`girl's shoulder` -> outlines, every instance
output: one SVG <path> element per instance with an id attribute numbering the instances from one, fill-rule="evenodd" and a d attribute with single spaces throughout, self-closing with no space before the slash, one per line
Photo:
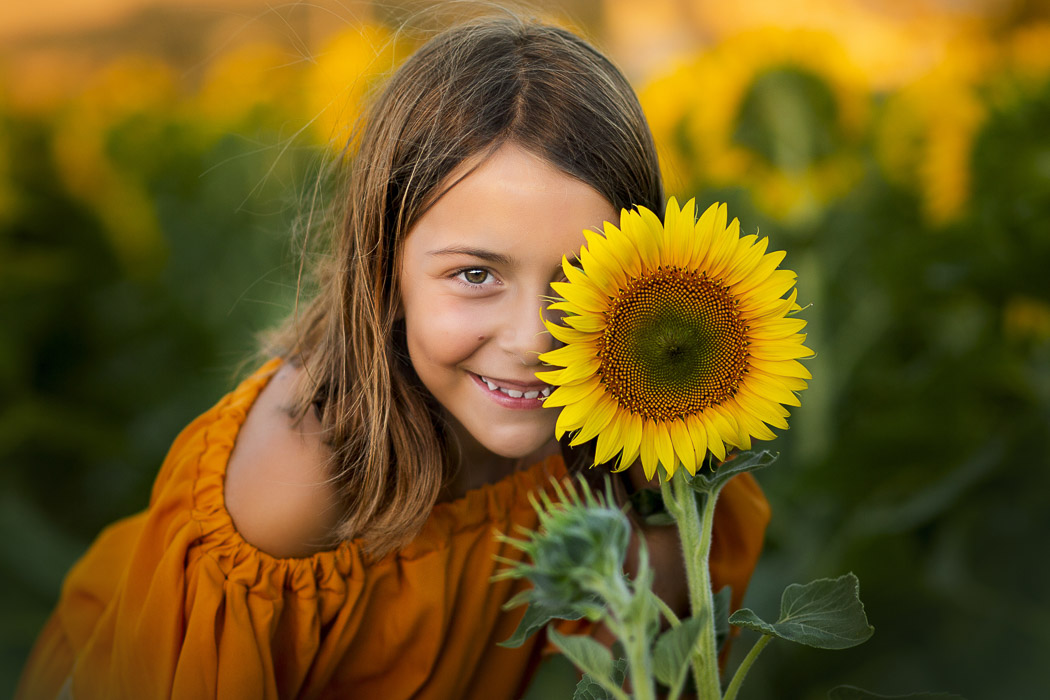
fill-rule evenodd
<path id="1" fill-rule="evenodd" d="M 305 557 L 332 546 L 333 535 L 341 515 L 340 500 L 327 470 L 328 451 L 321 438 L 321 422 L 311 410 L 302 421 L 296 422 L 289 411 L 300 368 L 284 362 L 266 384 L 252 404 L 238 433 L 226 468 L 225 489 L 225 505 L 236 529 L 246 542 L 271 555 L 278 557 Z"/>

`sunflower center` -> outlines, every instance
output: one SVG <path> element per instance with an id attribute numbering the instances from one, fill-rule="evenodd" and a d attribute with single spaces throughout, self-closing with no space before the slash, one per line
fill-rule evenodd
<path id="1" fill-rule="evenodd" d="M 734 395 L 748 367 L 748 341 L 736 300 L 720 282 L 710 279 L 704 274 L 673 267 L 662 268 L 630 281 L 606 313 L 607 327 L 598 345 L 600 379 L 623 408 L 648 419 L 669 420 L 689 415 L 718 404 Z"/>

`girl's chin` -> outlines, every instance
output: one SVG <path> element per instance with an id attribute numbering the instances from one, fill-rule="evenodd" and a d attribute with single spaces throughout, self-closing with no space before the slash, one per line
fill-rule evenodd
<path id="1" fill-rule="evenodd" d="M 560 454 L 560 445 L 552 437 L 546 440 L 515 443 L 502 443 L 495 441 L 487 441 L 480 442 L 480 447 L 495 457 L 505 459 L 521 460 L 525 465 L 530 465 L 540 461 L 550 456 Z"/>

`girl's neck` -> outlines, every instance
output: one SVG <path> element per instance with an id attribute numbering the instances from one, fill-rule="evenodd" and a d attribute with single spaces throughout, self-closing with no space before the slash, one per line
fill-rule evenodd
<path id="1" fill-rule="evenodd" d="M 550 456 L 560 454 L 559 444 L 553 439 L 525 457 L 506 457 L 495 454 L 484 447 L 465 430 L 456 424 L 453 429 L 459 448 L 459 463 L 451 467 L 438 499 L 440 503 L 455 500 L 470 491 L 501 480 L 514 473 L 525 469 Z"/>

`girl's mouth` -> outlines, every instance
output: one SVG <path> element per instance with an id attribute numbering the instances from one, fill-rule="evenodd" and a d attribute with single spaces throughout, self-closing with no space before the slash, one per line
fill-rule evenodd
<path id="1" fill-rule="evenodd" d="M 489 398 L 504 407 L 518 409 L 534 409 L 542 407 L 542 403 L 550 394 L 552 387 L 546 384 L 536 383 L 529 385 L 507 382 L 503 383 L 499 380 L 468 372 L 475 383 Z"/>

